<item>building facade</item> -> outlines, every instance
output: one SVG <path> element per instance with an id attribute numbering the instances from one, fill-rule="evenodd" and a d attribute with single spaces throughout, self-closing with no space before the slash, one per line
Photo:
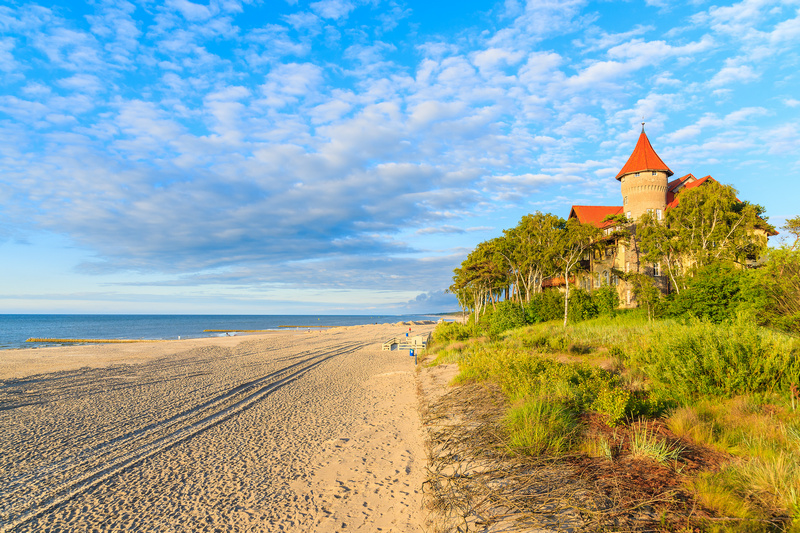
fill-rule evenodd
<path id="1" fill-rule="evenodd" d="M 616 287 L 623 307 L 636 307 L 632 286 L 623 279 L 626 273 L 641 273 L 652 277 L 657 287 L 665 294 L 671 290 L 669 279 L 658 263 L 645 263 L 641 258 L 637 245 L 635 221 L 648 212 L 657 220 L 662 220 L 667 210 L 678 204 L 680 192 L 700 186 L 713 178 L 709 176 L 699 179 L 691 174 L 672 180 L 673 172 L 656 153 L 645 133 L 643 124 L 642 131 L 631 155 L 615 178 L 620 184 L 622 206 L 596 206 L 572 205 L 568 218 L 577 218 L 580 222 L 594 225 L 604 232 L 605 238 L 594 251 L 586 255 L 581 265 L 581 272 L 575 276 L 574 283 L 583 289 L 590 290 L 607 285 Z M 627 238 L 614 237 L 613 232 L 619 224 L 604 219 L 621 214 L 632 223 L 626 226 L 630 233 Z"/>

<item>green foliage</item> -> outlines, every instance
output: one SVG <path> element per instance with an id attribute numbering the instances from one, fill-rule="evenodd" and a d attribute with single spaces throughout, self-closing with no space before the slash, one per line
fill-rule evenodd
<path id="1" fill-rule="evenodd" d="M 614 316 L 619 308 L 620 302 L 619 295 L 615 286 L 609 285 L 605 285 L 592 292 L 592 297 L 595 303 L 597 310 L 599 316 Z"/>
<path id="2" fill-rule="evenodd" d="M 700 186 L 680 193 L 678 205 L 666 211 L 664 225 L 669 231 L 669 235 L 661 235 L 652 243 L 662 240 L 678 244 L 679 253 L 689 261 L 685 264 L 702 266 L 719 261 L 737 261 L 742 262 L 748 257 L 758 256 L 767 246 L 766 236 L 762 233 L 753 231 L 757 228 L 774 229 L 758 216 L 764 212 L 762 207 L 737 200 L 737 192 L 733 187 L 709 180 Z M 663 260 L 670 259 L 664 255 Z"/>
<path id="3" fill-rule="evenodd" d="M 792 250 L 796 250 L 800 249 L 800 216 L 795 216 L 795 217 L 787 219 L 785 225 L 780 228 L 784 230 L 790 234 L 794 239 L 793 243 L 788 246 Z"/>
<path id="4" fill-rule="evenodd" d="M 526 323 L 525 311 L 521 305 L 515 302 L 509 301 L 503 301 L 498 304 L 488 317 L 488 329 L 490 336 L 495 337 L 508 330 L 524 326 Z"/>
<path id="5" fill-rule="evenodd" d="M 579 269 L 585 253 L 598 244 L 598 238 L 601 234 L 599 229 L 591 224 L 583 224 L 576 218 L 570 218 L 565 224 L 563 233 L 560 237 L 559 242 L 560 246 L 555 257 L 555 265 L 566 281 L 565 292 L 565 306 L 562 324 L 566 327 L 569 315 L 569 304 L 571 288 L 569 282 L 569 275 Z"/>
<path id="6" fill-rule="evenodd" d="M 636 273 L 630 273 L 626 275 L 626 279 L 632 286 L 635 297 L 638 303 L 646 309 L 648 315 L 648 319 L 651 320 L 659 314 L 662 296 L 660 291 L 656 286 L 653 278 L 644 274 Z"/>
<path id="7" fill-rule="evenodd" d="M 431 341 L 434 345 L 443 345 L 455 341 L 465 340 L 471 337 L 471 329 L 469 326 L 456 322 L 439 322 L 432 333 Z"/>
<path id="8" fill-rule="evenodd" d="M 766 294 L 766 302 L 763 306 L 762 318 L 764 322 L 780 329 L 798 334 L 800 334 L 800 248 L 796 249 L 789 249 L 771 250 L 764 267 L 758 271 L 759 275 L 757 282 Z M 800 217 L 796 217 L 796 222 Z"/>
<path id="9" fill-rule="evenodd" d="M 525 454 L 534 455 L 544 454 L 561 455 L 568 451 L 578 436 L 579 425 L 573 412 L 563 404 L 536 398 L 525 402 L 518 406 L 512 408 L 507 414 L 505 421 L 509 434 L 510 445 L 518 451 Z"/>
<path id="10" fill-rule="evenodd" d="M 599 313 L 598 306 L 594 299 L 593 294 L 581 289 L 572 289 L 570 292 L 570 300 L 569 313 L 568 317 L 570 322 L 576 322 L 595 318 Z"/>
<path id="11" fill-rule="evenodd" d="M 693 320 L 687 325 L 673 327 L 666 331 L 657 331 L 653 333 L 646 346 L 633 354 L 632 362 L 643 369 L 655 387 L 660 389 L 677 402 L 685 404 L 697 397 L 706 395 L 728 397 L 740 394 L 773 392 L 782 389 L 788 389 L 790 382 L 800 374 L 800 347 L 796 341 L 761 329 L 750 321 L 743 318 L 727 326 L 718 326 L 706 321 Z"/>
<path id="12" fill-rule="evenodd" d="M 525 306 L 526 323 L 530 324 L 534 324 L 558 319 L 563 317 L 564 297 L 560 291 L 552 289 L 537 293 L 532 295 L 530 300 Z"/>
<path id="13" fill-rule="evenodd" d="M 730 263 L 713 263 L 698 269 L 693 277 L 687 280 L 685 288 L 679 293 L 675 293 L 670 296 L 667 312 L 668 316 L 693 316 L 707 320 L 717 324 L 735 319 L 746 293 L 741 290 L 745 281 L 746 273 L 740 268 Z M 751 292 L 750 297 L 755 299 L 757 295 Z"/>
<path id="14" fill-rule="evenodd" d="M 591 406 L 593 410 L 597 411 L 604 416 L 607 425 L 611 427 L 617 426 L 630 413 L 633 402 L 632 394 L 628 389 L 605 387 L 600 390 Z"/>

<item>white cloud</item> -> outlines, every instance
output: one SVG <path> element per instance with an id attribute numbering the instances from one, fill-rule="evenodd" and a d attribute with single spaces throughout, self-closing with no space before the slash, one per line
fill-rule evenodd
<path id="1" fill-rule="evenodd" d="M 105 88 L 103 82 L 97 76 L 88 74 L 76 74 L 76 75 L 56 81 L 57 85 L 63 88 L 75 91 L 85 92 L 94 94 L 103 91 Z"/>
<path id="2" fill-rule="evenodd" d="M 218 13 L 218 11 L 215 7 L 213 2 L 209 5 L 198 4 L 185 0 L 167 0 L 166 5 L 177 11 L 185 18 L 190 21 L 204 21 L 209 19 Z"/>
<path id="3" fill-rule="evenodd" d="M 323 0 L 309 4 L 311 9 L 318 15 L 324 18 L 336 20 L 346 18 L 351 11 L 355 9 L 355 5 L 350 0 Z"/>
<path id="4" fill-rule="evenodd" d="M 754 70 L 751 66 L 738 64 L 737 61 L 727 60 L 726 65 L 707 83 L 711 87 L 720 87 L 736 83 L 748 83 L 759 79 L 759 75 Z"/>

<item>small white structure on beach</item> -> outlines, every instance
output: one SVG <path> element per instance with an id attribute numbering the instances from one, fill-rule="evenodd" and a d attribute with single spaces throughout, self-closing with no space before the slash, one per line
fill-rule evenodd
<path id="1" fill-rule="evenodd" d="M 383 343 L 382 348 L 384 351 L 399 350 L 406 350 L 410 349 L 419 350 L 424 349 L 428 344 L 430 337 L 430 332 L 426 335 L 409 336 L 409 337 L 404 336 L 392 338 Z"/>

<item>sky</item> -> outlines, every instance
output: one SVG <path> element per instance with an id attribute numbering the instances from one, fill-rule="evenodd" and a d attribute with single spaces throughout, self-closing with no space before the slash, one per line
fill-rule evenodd
<path id="1" fill-rule="evenodd" d="M 540 211 L 567 217 L 571 205 L 621 205 L 619 184 L 614 178 L 632 151 L 643 123 L 653 147 L 678 177 L 690 173 L 733 185 L 741 198 L 763 206 L 775 226 L 800 213 L 800 0 L 723 2 L 613 1 L 210 0 L 72 1 L 5 1 L 0 13 L 0 313 L 399 314 L 456 310 L 456 299 L 445 293 L 456 267 L 479 242 L 501 235 L 525 214 Z"/>

